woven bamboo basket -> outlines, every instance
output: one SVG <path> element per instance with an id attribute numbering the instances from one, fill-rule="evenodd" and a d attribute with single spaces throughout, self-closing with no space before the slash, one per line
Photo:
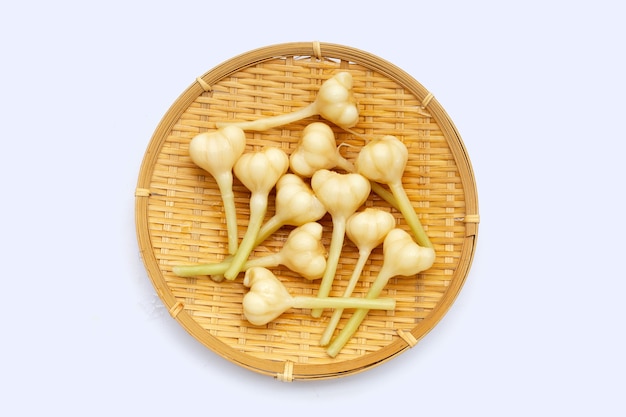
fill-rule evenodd
<path id="1" fill-rule="evenodd" d="M 470 268 L 475 249 L 479 218 L 476 186 L 470 161 L 458 131 L 440 104 L 420 83 L 396 66 L 372 54 L 346 46 L 316 42 L 297 42 L 264 47 L 236 56 L 197 78 L 170 107 L 155 131 L 142 161 L 135 196 L 136 229 L 142 258 L 155 290 L 173 318 L 201 343 L 224 358 L 243 367 L 284 381 L 326 379 L 358 373 L 388 361 L 416 345 L 444 316 L 462 288 Z M 172 273 L 173 265 L 221 261 L 227 254 L 227 233 L 220 193 L 214 179 L 190 160 L 187 145 L 196 134 L 216 128 L 216 122 L 228 120 L 250 120 L 293 111 L 312 102 L 321 83 L 340 70 L 350 71 L 354 80 L 354 94 L 358 102 L 361 118 L 351 134 L 331 124 L 343 156 L 352 161 L 367 138 L 395 135 L 407 145 L 410 155 L 402 182 L 438 255 L 432 268 L 413 277 L 392 277 L 381 296 L 396 298 L 395 311 L 371 311 L 354 336 L 334 359 L 317 343 L 332 312 L 325 310 L 321 318 L 313 318 L 308 310 L 291 309 L 266 326 L 253 326 L 244 319 L 240 302 L 247 290 L 240 279 L 219 283 L 203 277 L 181 278 Z M 291 153 L 305 125 L 321 119 L 314 117 L 264 132 L 246 132 L 248 152 L 271 144 Z M 358 256 L 356 246 L 346 238 L 330 296 L 341 296 Z M 293 295 L 316 295 L 319 281 L 307 281 L 282 266 L 271 269 Z M 353 295 L 363 297 L 382 264 L 382 247 L 373 250 Z M 236 178 L 234 183 L 240 238 L 247 224 L 249 191 Z M 256 248 L 251 257 L 258 257 L 279 250 L 291 228 L 285 226 Z M 399 227 L 409 230 L 400 214 L 373 193 L 364 206 L 386 208 L 396 216 Z M 324 226 L 323 242 L 328 248 L 332 224 L 328 214 L 319 221 Z M 267 216 L 273 215 L 273 202 L 270 194 Z M 341 328 L 349 316 L 347 310 L 337 329 Z"/>

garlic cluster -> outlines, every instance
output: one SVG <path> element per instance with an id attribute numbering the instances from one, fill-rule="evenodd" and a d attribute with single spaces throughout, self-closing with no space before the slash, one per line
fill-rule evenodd
<path id="1" fill-rule="evenodd" d="M 383 242 L 383 264 L 377 276 L 368 291 L 365 298 L 370 299 L 376 299 L 380 294 L 390 279 L 396 276 L 412 276 L 428 269 L 432 266 L 435 260 L 435 253 L 432 248 L 419 246 L 404 229 L 395 228 L 388 233 Z M 327 349 L 328 355 L 332 357 L 336 356 L 342 348 L 354 334 L 368 313 L 368 309 L 358 309 L 352 315 L 337 337 L 331 342 Z"/>
<path id="2" fill-rule="evenodd" d="M 361 175 L 356 173 L 340 173 L 323 169 L 315 172 L 311 180 L 311 187 L 332 217 L 332 233 L 326 270 L 323 277 L 318 290 L 318 296 L 323 297 L 327 296 L 331 289 L 340 257 L 345 237 L 345 230 L 347 219 L 368 199 L 371 189 L 369 181 Z M 312 311 L 313 317 L 321 317 L 322 309 L 316 309 Z"/>
<path id="3" fill-rule="evenodd" d="M 246 143 L 245 135 L 243 130 L 234 126 L 228 126 L 213 132 L 206 132 L 196 135 L 191 141 L 189 147 L 189 154 L 194 163 L 208 172 L 214 177 L 220 190 L 225 211 L 228 236 L 228 249 L 231 254 L 235 253 L 238 247 L 237 226 L 237 221 L 234 198 L 232 187 L 233 183 L 233 167 L 244 151 Z"/>
<path id="4" fill-rule="evenodd" d="M 402 182 L 403 175 L 408 159 L 408 148 L 395 136 L 388 135 L 379 139 L 375 139 L 366 144 L 359 153 L 355 165 L 358 172 L 373 181 L 388 185 L 400 211 L 420 244 L 427 247 L 433 247 L 407 195 Z"/>
<path id="5" fill-rule="evenodd" d="M 395 309 L 395 300 L 379 298 L 391 276 L 412 276 L 431 267 L 435 260 L 435 252 L 403 187 L 402 179 L 408 158 L 407 147 L 393 135 L 372 139 L 361 149 L 354 163 L 343 157 L 339 151 L 333 129 L 326 123 L 314 120 L 303 129 L 300 140 L 288 156 L 285 150 L 270 146 L 246 153 L 245 131 L 261 131 L 287 124 L 312 116 L 318 116 L 348 131 L 360 121 L 358 107 L 352 91 L 353 82 L 351 73 L 343 71 L 324 81 L 313 103 L 295 112 L 250 121 L 217 123 L 217 130 L 199 134 L 190 141 L 189 150 L 191 161 L 214 176 L 222 195 L 228 232 L 228 257 L 218 263 L 173 266 L 172 272 L 182 277 L 211 276 L 216 282 L 225 279 L 231 281 L 243 273 L 243 285 L 250 289 L 243 298 L 243 316 L 254 325 L 265 325 L 291 308 L 310 309 L 312 317 L 320 317 L 324 309 L 334 309 L 319 344 L 327 347 L 327 354 L 333 358 L 354 334 L 370 309 Z M 346 236 L 357 247 L 359 255 L 342 297 L 330 297 Z M 306 280 L 320 280 L 317 296 L 293 296 L 270 269 L 282 264 Z M 381 244 L 383 248 L 383 264 L 365 298 L 354 298 L 352 294 L 372 251 Z M 232 188 L 234 176 L 250 191 L 250 213 L 243 239 L 238 243 L 237 219 Z M 264 256 L 250 257 L 254 249 L 283 226 L 293 227 L 280 250 Z M 363 206 L 374 191 L 403 215 L 413 236 L 397 226 L 396 219 L 390 210 Z M 322 243 L 323 226 L 318 222 L 326 214 L 331 216 L 332 230 L 328 252 Z M 336 337 L 332 338 L 345 309 L 354 309 L 352 316 Z M 265 221 L 271 191 L 275 191 L 275 212 Z"/>
<path id="6" fill-rule="evenodd" d="M 290 308 L 310 309 L 315 308 L 357 308 L 370 309 L 393 310 L 396 304 L 394 299 L 388 298 L 367 299 L 359 298 L 330 297 L 292 296 L 287 289 L 270 270 L 260 267 L 255 267 L 246 271 L 243 283 L 250 290 L 243 296 L 243 314 L 249 322 L 255 325 L 265 325 L 278 317 Z"/>
<path id="7" fill-rule="evenodd" d="M 294 229 L 290 232 L 284 244 L 279 251 L 261 257 L 248 259 L 241 268 L 245 271 L 253 267 L 264 267 L 268 268 L 283 265 L 308 280 L 315 280 L 321 278 L 326 268 L 326 250 L 322 243 L 322 225 L 316 222 L 308 222 Z M 178 265 L 173 267 L 173 271 L 176 275 L 184 277 L 205 276 L 214 276 L 224 274 L 232 263 L 232 257 L 220 263 L 206 263 L 191 265 Z"/>
<path id="8" fill-rule="evenodd" d="M 324 82 L 319 89 L 315 101 L 307 106 L 293 112 L 245 122 L 225 122 L 217 123 L 217 127 L 236 126 L 244 130 L 257 131 L 262 131 L 292 123 L 313 116 L 318 115 L 344 129 L 348 129 L 356 125 L 359 119 L 359 110 L 352 91 L 353 83 L 352 75 L 348 72 L 343 71 L 336 74 Z"/>
<path id="9" fill-rule="evenodd" d="M 320 122 L 313 122 L 303 129 L 302 136 L 296 148 L 292 153 L 290 157 L 290 167 L 292 171 L 302 177 L 310 177 L 317 171 L 323 169 L 332 169 L 337 167 L 349 172 L 354 171 L 354 165 L 347 160 L 341 155 L 337 146 L 334 132 L 327 124 Z"/>
<path id="10" fill-rule="evenodd" d="M 275 186 L 280 177 L 286 173 L 289 165 L 288 157 L 284 151 L 276 147 L 266 147 L 258 152 L 245 153 L 238 159 L 234 167 L 234 172 L 237 177 L 251 193 L 250 198 L 250 212 L 248 226 L 239 248 L 224 275 L 225 279 L 232 280 L 241 272 L 243 265 L 254 248 L 257 237 L 262 225 L 267 209 L 269 194 Z"/>
<path id="11" fill-rule="evenodd" d="M 283 226 L 300 226 L 306 223 L 318 221 L 326 214 L 326 208 L 319 200 L 311 188 L 300 176 L 290 173 L 286 173 L 280 178 L 276 184 L 275 207 L 275 213 L 270 219 L 266 221 L 259 231 L 256 244 L 259 244 Z"/>
<path id="12" fill-rule="evenodd" d="M 359 252 L 359 256 L 343 295 L 345 297 L 350 297 L 360 277 L 366 262 L 374 248 L 382 244 L 388 233 L 395 228 L 396 224 L 395 217 L 389 212 L 374 208 L 367 208 L 364 210 L 356 213 L 349 217 L 346 223 L 346 235 L 356 246 Z M 320 340 L 320 345 L 324 346 L 327 345 L 343 313 L 343 309 L 335 309 Z"/>

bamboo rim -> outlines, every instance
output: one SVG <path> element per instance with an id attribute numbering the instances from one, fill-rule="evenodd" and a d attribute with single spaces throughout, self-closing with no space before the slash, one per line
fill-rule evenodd
<path id="1" fill-rule="evenodd" d="M 264 47 L 235 56 L 200 76 L 178 97 L 157 126 L 144 155 L 135 192 L 135 221 L 140 252 L 149 277 L 158 295 L 174 319 L 201 343 L 220 356 L 247 369 L 285 381 L 327 379 L 359 373 L 385 362 L 416 345 L 446 314 L 464 285 L 474 256 L 479 220 L 476 184 L 468 154 L 458 131 L 441 105 L 431 93 L 402 69 L 372 54 L 348 46 L 316 42 L 295 42 Z M 409 150 L 417 153 L 410 169 L 420 174 L 420 182 L 415 185 L 414 204 L 438 252 L 437 267 L 406 281 L 395 280 L 390 289 L 397 295 L 408 294 L 428 307 L 411 310 L 412 303 L 408 302 L 406 315 L 381 313 L 365 320 L 366 329 L 356 336 L 348 352 L 333 359 L 322 357 L 323 348 L 314 345 L 315 332 L 323 330 L 323 326 L 311 324 L 298 313 L 287 313 L 284 322 L 261 329 L 248 325 L 236 312 L 236 301 L 243 291 L 235 285 L 232 294 L 218 284 L 192 279 L 175 278 L 171 272 L 173 262 L 207 256 L 217 260 L 224 248 L 224 224 L 213 214 L 214 224 L 202 229 L 193 225 L 199 222 L 210 223 L 196 214 L 208 211 L 205 201 L 194 203 L 194 192 L 209 200 L 215 213 L 219 213 L 219 195 L 207 194 L 214 185 L 193 167 L 185 154 L 185 146 L 195 134 L 213 128 L 219 114 L 224 117 L 261 117 L 293 103 L 294 109 L 314 93 L 290 82 L 291 78 L 306 81 L 309 73 L 312 85 L 338 69 L 354 72 L 360 81 L 354 81 L 368 107 L 361 132 L 376 135 L 387 131 L 411 134 Z M 297 139 L 298 126 L 253 135 L 250 148 L 271 141 L 288 150 Z M 283 84 L 282 93 L 290 99 L 275 106 L 267 99 L 263 85 Z M 186 241 L 194 232 L 208 246 L 217 246 L 211 254 Z M 379 124 L 375 106 L 379 102 L 395 102 L 387 109 Z M 369 264 L 373 275 L 381 261 L 380 253 L 374 255 Z M 239 206 L 245 211 L 245 190 L 238 188 Z M 367 329 L 382 326 L 383 340 Z M 286 338 L 304 328 L 292 346 Z M 208 242 L 209 236 L 222 241 L 221 247 Z M 286 271 L 280 271 L 289 283 L 295 279 Z M 231 300 L 212 307 L 211 300 Z M 337 131 L 347 142 L 356 139 Z M 308 332 L 312 340 L 308 345 L 303 340 Z M 271 341 L 272 348 L 263 347 L 264 341 Z M 349 241 L 343 249 L 350 254 Z M 264 250 L 276 250 L 270 243 Z M 369 84 L 376 84 L 376 89 L 368 90 Z M 241 96 L 243 104 L 238 107 L 237 99 Z"/>

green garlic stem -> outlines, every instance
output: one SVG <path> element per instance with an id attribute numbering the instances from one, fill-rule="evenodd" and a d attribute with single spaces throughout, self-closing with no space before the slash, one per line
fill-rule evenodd
<path id="1" fill-rule="evenodd" d="M 230 262 L 223 261 L 225 262 L 213 263 L 203 263 L 192 265 L 177 265 L 173 267 L 173 273 L 181 277 L 207 276 L 210 275 L 220 275 L 224 273 L 230 264 Z"/>
<path id="2" fill-rule="evenodd" d="M 217 263 L 203 263 L 192 265 L 178 265 L 173 267 L 173 272 L 177 275 L 183 277 L 204 276 L 208 275 L 213 276 L 223 275 L 232 262 L 233 257 L 232 255 Z M 258 233 L 253 250 L 275 232 L 285 224 L 275 215 L 262 225 Z M 246 270 L 253 266 L 270 267 L 276 266 L 279 264 L 272 264 L 276 255 L 267 255 L 267 256 L 246 261 L 242 270 Z M 271 260 L 266 258 L 272 258 Z"/>
<path id="3" fill-rule="evenodd" d="M 367 309 L 356 309 L 345 326 L 327 348 L 327 354 L 334 358 L 352 337 L 356 332 L 370 310 Z M 393 274 L 383 265 L 383 267 L 374 281 L 364 299 L 377 299 L 380 294 Z"/>
<path id="4" fill-rule="evenodd" d="M 389 184 L 390 189 L 398 204 L 398 208 L 404 217 L 412 232 L 418 244 L 423 247 L 434 248 L 420 221 L 411 203 L 401 182 L 395 182 Z"/>
<path id="5" fill-rule="evenodd" d="M 183 277 L 223 275 L 231 265 L 233 257 L 231 256 L 218 263 L 205 263 L 193 265 L 181 265 L 173 267 L 173 272 L 177 275 Z M 272 254 L 261 257 L 247 260 L 242 267 L 242 272 L 253 267 L 263 267 L 268 268 L 278 266 L 280 262 L 278 254 Z"/>
<path id="6" fill-rule="evenodd" d="M 317 296 L 323 298 L 328 296 L 332 287 L 345 237 L 346 218 L 342 216 L 336 216 L 332 218 L 333 227 L 330 244 L 328 250 L 327 265 L 323 276 L 320 283 Z M 313 317 L 318 318 L 322 315 L 322 309 L 313 309 L 311 313 Z"/>
<path id="7" fill-rule="evenodd" d="M 241 271 L 250 254 L 255 247 L 256 240 L 267 210 L 268 195 L 264 193 L 252 193 L 250 199 L 250 211 L 248 227 L 236 253 L 234 255 L 228 268 L 224 273 L 225 280 L 233 280 Z"/>
<path id="8" fill-rule="evenodd" d="M 260 228 L 255 242 L 255 246 L 258 246 L 268 238 L 285 224 L 282 219 L 277 216 L 273 216 L 266 222 Z"/>
<path id="9" fill-rule="evenodd" d="M 354 164 L 343 157 L 343 156 L 339 155 L 336 166 L 341 169 L 347 172 L 352 173 L 356 171 Z"/>
<path id="10" fill-rule="evenodd" d="M 228 239 L 228 253 L 233 254 L 237 251 L 238 245 L 238 229 L 236 211 L 233 189 L 232 190 L 233 178 L 232 173 L 221 175 L 217 178 L 216 178 L 222 198 L 225 213 Z"/>
<path id="11" fill-rule="evenodd" d="M 313 102 L 307 106 L 290 113 L 281 114 L 274 116 L 266 117 L 251 121 L 241 122 L 219 122 L 215 124 L 218 129 L 229 125 L 237 126 L 243 130 L 254 131 L 264 131 L 272 128 L 289 124 L 318 114 L 317 103 Z"/>
<path id="12" fill-rule="evenodd" d="M 386 310 L 394 310 L 396 303 L 395 299 L 389 298 L 382 298 L 370 299 L 351 297 L 323 297 L 293 296 L 293 307 L 298 308 L 308 308 L 321 309 L 328 308 L 332 309 L 336 308 L 347 309 L 353 308 L 358 309 L 367 309 L 366 311 L 371 309 Z"/>
<path id="13" fill-rule="evenodd" d="M 375 193 L 397 210 L 400 210 L 398 202 L 392 193 L 386 189 L 380 184 L 374 181 L 370 180 L 371 189 Z"/>
<path id="14" fill-rule="evenodd" d="M 365 264 L 368 259 L 372 249 L 359 250 L 359 257 L 356 264 L 343 295 L 343 297 L 350 297 L 360 277 Z M 320 346 L 326 346 L 329 342 L 334 332 L 343 313 L 343 309 L 339 308 L 334 310 L 327 326 L 324 331 L 320 340 Z"/>

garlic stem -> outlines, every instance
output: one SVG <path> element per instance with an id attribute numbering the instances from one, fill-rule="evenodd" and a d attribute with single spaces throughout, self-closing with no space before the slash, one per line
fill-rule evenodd
<path id="1" fill-rule="evenodd" d="M 379 196 L 393 207 L 399 210 L 399 206 L 397 201 L 393 194 L 389 190 L 385 189 L 382 185 L 374 181 L 370 180 L 371 190 Z"/>
<path id="2" fill-rule="evenodd" d="M 342 216 L 334 216 L 332 220 L 333 229 L 332 230 L 331 240 L 328 252 L 327 265 L 318 289 L 318 297 L 327 297 L 332 287 L 345 237 L 346 218 Z M 322 309 L 316 308 L 311 311 L 312 317 L 319 318 L 322 313 Z"/>
<path id="3" fill-rule="evenodd" d="M 234 195 L 232 188 L 233 177 L 231 176 L 220 176 L 218 180 L 218 186 L 221 192 L 225 215 L 227 231 L 228 231 L 228 253 L 233 254 L 238 250 L 238 237 L 237 230 L 238 230 L 236 210 Z"/>
<path id="4" fill-rule="evenodd" d="M 264 131 L 273 128 L 289 124 L 318 114 L 317 107 L 317 103 L 313 102 L 306 106 L 292 112 L 258 119 L 250 121 L 238 122 L 219 122 L 215 124 L 218 128 L 232 125 L 247 131 Z"/>
<path id="5" fill-rule="evenodd" d="M 280 218 L 276 216 L 273 216 L 265 222 L 260 228 L 255 242 L 255 246 L 258 246 L 283 226 L 285 225 L 284 221 Z"/>
<path id="6" fill-rule="evenodd" d="M 356 309 L 344 327 L 335 339 L 330 344 L 327 348 L 327 354 L 334 358 L 356 332 L 358 328 L 367 315 L 369 311 L 368 309 Z M 377 299 L 389 280 L 394 274 L 383 269 L 382 269 L 370 288 L 364 299 Z"/>
<path id="7" fill-rule="evenodd" d="M 252 193 L 250 199 L 250 211 L 248 227 L 236 253 L 234 255 L 228 268 L 224 273 L 225 279 L 232 280 L 236 278 L 250 254 L 254 248 L 258 233 L 262 225 L 267 209 L 268 199 L 268 195 L 264 193 Z"/>
<path id="8" fill-rule="evenodd" d="M 173 267 L 173 272 L 177 275 L 183 277 L 206 276 L 223 275 L 232 263 L 232 256 L 222 261 L 214 263 L 204 263 L 192 265 L 178 265 Z M 246 270 L 255 267 L 263 267 L 268 268 L 278 266 L 280 259 L 277 253 L 247 260 L 241 270 Z"/>
<path id="9" fill-rule="evenodd" d="M 344 157 L 342 155 L 338 154 L 336 161 L 336 167 L 337 167 L 347 172 L 348 172 L 352 173 L 357 171 L 353 163 L 348 160 Z"/>
<path id="10" fill-rule="evenodd" d="M 420 221 L 406 193 L 406 191 L 401 182 L 397 181 L 389 184 L 390 189 L 398 205 L 398 208 L 404 217 L 414 236 L 418 244 L 423 247 L 434 248 Z"/>
<path id="11" fill-rule="evenodd" d="M 371 253 L 372 249 L 359 250 L 359 257 L 352 274 L 344 291 L 343 297 L 350 297 L 359 279 L 363 269 Z M 338 308 L 333 311 L 333 313 L 320 339 L 320 346 L 327 346 L 342 316 L 344 309 Z"/>
<path id="12" fill-rule="evenodd" d="M 303 296 L 292 296 L 292 303 L 294 308 L 300 308 L 323 309 L 327 308 L 332 309 L 340 308 L 341 309 L 348 309 L 352 308 L 357 309 L 362 309 L 393 310 L 396 304 L 395 299 L 389 298 L 382 298 L 370 299 L 351 297 L 324 297 L 326 298 Z"/>

